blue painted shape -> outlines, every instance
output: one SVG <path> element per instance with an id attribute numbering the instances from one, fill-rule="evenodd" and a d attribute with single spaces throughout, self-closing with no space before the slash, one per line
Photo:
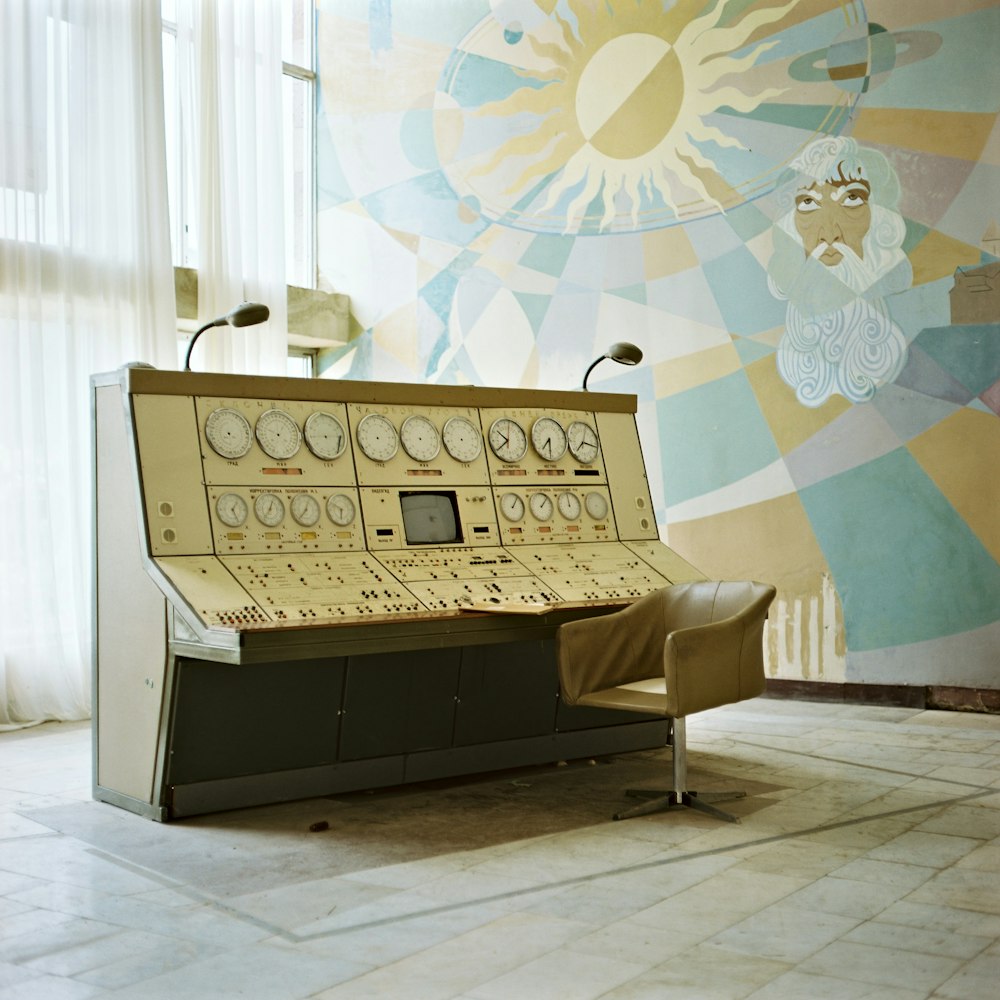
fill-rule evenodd
<path id="1" fill-rule="evenodd" d="M 923 329 L 914 342 L 945 371 L 970 390 L 970 396 L 979 395 L 1000 378 L 1000 323 L 957 325 Z"/>
<path id="2" fill-rule="evenodd" d="M 409 161 L 420 169 L 429 170 L 437 169 L 440 165 L 434 131 L 434 110 L 427 108 L 411 109 L 404 114 L 399 132 L 399 140 L 401 148 Z"/>
<path id="3" fill-rule="evenodd" d="M 609 293 L 634 302 L 645 305 L 647 302 L 647 287 L 646 283 L 641 283 L 621 288 L 616 288 L 608 289 Z"/>
<path id="4" fill-rule="evenodd" d="M 657 410 L 666 501 L 670 506 L 717 490 L 760 470 L 779 458 L 779 452 L 745 373 L 741 371 L 658 401 Z"/>
<path id="5" fill-rule="evenodd" d="M 544 234 L 536 237 L 519 260 L 520 265 L 557 277 L 562 274 L 575 242 L 573 237 Z"/>
<path id="6" fill-rule="evenodd" d="M 877 649 L 923 641 L 974 629 L 1000 619 L 1000 567 L 907 450 L 900 449 L 797 492 L 831 570 L 842 603 L 848 649 L 855 651 Z M 896 679 L 905 684 L 905 675 Z"/>
<path id="7" fill-rule="evenodd" d="M 703 268 L 727 328 L 731 332 L 747 335 L 762 332 L 784 324 L 787 304 L 773 297 L 768 289 L 765 270 L 745 246 L 717 259 L 705 262 Z"/>
<path id="8" fill-rule="evenodd" d="M 897 383 L 880 386 L 871 403 L 893 430 L 901 441 L 911 440 L 960 409 L 960 404 L 903 387 Z"/>
<path id="9" fill-rule="evenodd" d="M 971 399 L 973 394 L 943 369 L 920 348 L 910 345 L 904 367 L 895 380 L 895 385 L 933 398 L 963 405 Z"/>
<path id="10" fill-rule="evenodd" d="M 952 276 L 920 285 L 890 296 L 886 300 L 892 319 L 904 333 L 908 342 L 912 343 L 925 326 L 947 326 L 950 322 L 950 308 L 949 291 L 955 282 Z"/>
<path id="11" fill-rule="evenodd" d="M 961 14 L 948 20 L 937 20 L 924 25 L 908 25 L 907 31 L 929 30 L 942 38 L 941 46 L 932 56 L 917 59 L 904 66 L 900 66 L 865 97 L 865 107 L 996 113 L 1000 91 L 1000 61 L 996 56 L 997 40 L 1000 36 L 1000 7 L 994 5 L 986 9 Z"/>
<path id="12" fill-rule="evenodd" d="M 330 121 L 321 113 L 317 118 L 316 149 L 317 171 L 317 212 L 354 200 L 355 195 L 342 169 L 336 146 L 330 132 Z"/>
<path id="13" fill-rule="evenodd" d="M 776 349 L 774 346 L 742 337 L 737 337 L 733 339 L 734 348 L 745 366 L 775 353 Z"/>
<path id="14" fill-rule="evenodd" d="M 392 5 L 391 0 L 369 0 L 369 45 L 372 52 L 378 52 L 382 50 L 391 50 L 393 42 L 392 29 Z"/>
<path id="15" fill-rule="evenodd" d="M 430 281 L 420 289 L 419 296 L 446 327 L 460 274 L 450 269 L 446 269 L 440 272 Z"/>
<path id="16" fill-rule="evenodd" d="M 460 214 L 460 203 L 444 174 L 439 171 L 432 171 L 376 192 L 360 200 L 373 219 L 387 227 L 463 246 L 470 243 L 489 226 L 488 222 L 478 217 L 469 222 L 463 221 Z"/>
<path id="17" fill-rule="evenodd" d="M 521 292 L 514 291 L 514 296 L 521 307 L 530 324 L 533 331 L 537 335 L 548 310 L 552 302 L 552 296 L 544 294 Z"/>
<path id="18" fill-rule="evenodd" d="M 651 307 L 671 315 L 683 317 L 698 323 L 717 328 L 723 326 L 723 318 L 713 296 L 705 274 L 701 269 L 691 269 L 653 280 L 646 283 L 646 302 Z"/>
<path id="19" fill-rule="evenodd" d="M 539 90 L 550 82 L 518 74 L 512 66 L 506 63 L 466 52 L 454 53 L 443 73 L 441 89 L 446 91 L 463 108 L 476 108 L 504 98 L 521 89 Z"/>

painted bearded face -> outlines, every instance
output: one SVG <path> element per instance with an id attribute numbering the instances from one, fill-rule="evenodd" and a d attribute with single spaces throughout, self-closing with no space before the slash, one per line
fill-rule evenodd
<path id="1" fill-rule="evenodd" d="M 861 260 L 864 256 L 863 240 L 871 225 L 870 186 L 862 177 L 845 177 L 841 169 L 839 178 L 819 183 L 798 191 L 795 198 L 794 225 L 802 240 L 806 256 L 813 257 L 828 266 L 836 266 L 844 257 L 844 248 L 848 248 Z"/>

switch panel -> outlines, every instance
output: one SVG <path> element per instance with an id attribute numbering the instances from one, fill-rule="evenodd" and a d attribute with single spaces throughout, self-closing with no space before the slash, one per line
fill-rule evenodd
<path id="1" fill-rule="evenodd" d="M 196 616 L 190 626 L 258 629 L 284 622 L 307 624 L 381 617 L 451 614 L 466 606 L 623 602 L 673 582 L 703 578 L 700 573 L 659 541 L 636 425 L 634 398 L 595 393 L 492 389 L 131 371 L 133 438 L 149 555 L 172 586 L 178 612 Z"/>

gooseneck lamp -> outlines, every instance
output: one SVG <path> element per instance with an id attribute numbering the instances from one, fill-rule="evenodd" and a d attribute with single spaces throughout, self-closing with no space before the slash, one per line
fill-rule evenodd
<path id="1" fill-rule="evenodd" d="M 641 350 L 633 344 L 626 342 L 616 342 L 607 351 L 591 363 L 586 372 L 583 379 L 582 390 L 587 391 L 587 381 L 591 372 L 602 360 L 609 359 L 621 364 L 629 366 L 637 365 L 642 359 L 643 355 Z"/>
<path id="2" fill-rule="evenodd" d="M 269 308 L 264 304 L 245 302 L 238 306 L 226 315 L 215 319 L 205 324 L 197 330 L 189 343 L 185 357 L 183 371 L 191 371 L 190 364 L 190 359 L 193 347 L 202 333 L 213 327 L 228 325 L 235 327 L 242 327 L 255 325 L 267 321 L 269 317 Z"/>

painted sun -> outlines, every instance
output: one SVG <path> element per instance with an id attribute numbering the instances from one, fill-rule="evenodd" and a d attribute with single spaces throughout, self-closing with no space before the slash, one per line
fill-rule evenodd
<path id="1" fill-rule="evenodd" d="M 605 229 L 617 220 L 637 225 L 644 207 L 654 202 L 667 205 L 677 219 L 685 215 L 685 206 L 696 203 L 723 210 L 739 198 L 718 171 L 711 147 L 744 149 L 742 142 L 706 121 L 722 108 L 742 115 L 784 92 L 769 87 L 750 94 L 738 88 L 731 79 L 751 68 L 775 42 L 751 42 L 755 33 L 781 19 L 799 0 L 758 4 L 743 15 L 729 13 L 736 3 L 679 0 L 665 11 L 663 0 L 564 0 L 523 36 L 531 54 L 516 71 L 526 82 L 503 99 L 480 105 L 477 115 L 531 122 L 482 155 L 468 173 L 469 178 L 499 176 L 505 199 L 543 214 L 557 208 L 566 232 L 578 232 L 586 219 L 599 216 L 598 228 Z"/>

